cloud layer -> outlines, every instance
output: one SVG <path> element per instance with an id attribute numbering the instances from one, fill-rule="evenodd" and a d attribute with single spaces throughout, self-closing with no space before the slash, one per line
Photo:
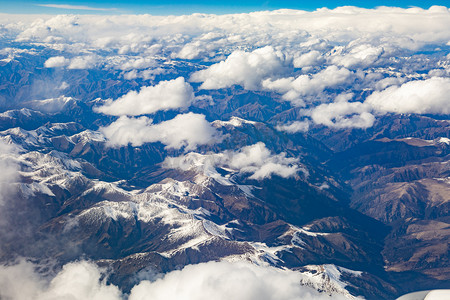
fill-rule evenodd
<path id="1" fill-rule="evenodd" d="M 371 57 L 379 55 L 379 48 L 367 45 L 375 42 L 384 45 L 384 51 L 388 50 L 391 45 L 413 49 L 426 43 L 447 43 L 450 38 L 450 31 L 445 29 L 450 27 L 449 12 L 447 8 L 435 6 L 428 9 L 413 8 L 405 9 L 389 7 L 380 7 L 376 9 L 366 9 L 346 6 L 330 10 L 325 8 L 310 12 L 291 10 L 265 11 L 246 14 L 217 16 L 201 14 L 163 17 L 146 15 L 136 16 L 127 15 L 119 16 L 42 16 L 39 20 L 35 17 L 24 18 L 20 15 L 17 19 L 23 21 L 8 27 L 18 33 L 18 39 L 45 42 L 50 35 L 61 42 L 70 41 L 87 43 L 91 46 L 99 46 L 98 41 L 108 41 L 108 45 L 120 48 L 125 45 L 135 43 L 134 49 L 150 44 L 152 39 L 147 38 L 139 40 L 140 37 L 151 36 L 160 43 L 164 41 L 175 44 L 182 42 L 174 49 L 177 53 L 187 45 L 194 45 L 196 52 L 217 51 L 222 46 L 248 45 L 258 48 L 269 45 L 292 46 L 296 45 L 321 47 L 328 41 L 346 43 L 360 39 L 356 44 L 359 48 L 348 53 L 358 58 Z M 177 40 L 171 39 L 175 34 L 180 34 Z M 186 58 L 193 55 L 184 54 Z M 31 24 L 25 23 L 31 19 Z M 160 37 L 171 37 L 166 39 Z"/>
<path id="2" fill-rule="evenodd" d="M 428 9 L 384 7 L 368 9 L 347 6 L 334 9 L 321 9 L 311 12 L 292 10 L 282 10 L 233 15 L 214 15 L 198 14 L 182 16 L 151 16 L 147 15 L 127 16 L 85 16 L 75 15 L 30 17 L 2 15 L 2 35 L 15 42 L 36 43 L 51 51 L 53 57 L 48 57 L 43 66 L 50 68 L 85 69 L 99 69 L 120 72 L 120 79 L 150 81 L 159 78 L 155 82 L 142 84 L 142 88 L 107 103 L 99 111 L 113 115 L 139 115 L 139 110 L 145 108 L 143 113 L 188 107 L 193 100 L 187 82 L 167 83 L 161 75 L 181 71 L 183 77 L 200 84 L 200 90 L 221 89 L 237 85 L 249 90 L 257 90 L 271 93 L 271 97 L 290 102 L 294 106 L 306 107 L 308 113 L 299 117 L 303 120 L 315 110 L 314 116 L 309 123 L 339 128 L 352 127 L 366 128 L 375 122 L 372 116 L 382 113 L 431 113 L 448 114 L 448 106 L 441 96 L 446 94 L 450 72 L 448 51 L 450 36 L 450 11 L 447 7 L 433 6 Z M 351 92 L 355 95 L 352 101 L 336 104 L 338 95 Z M 11 47 L 1 52 L 10 57 L 21 55 L 24 50 Z M 31 53 L 40 54 L 39 50 L 27 51 Z M 157 101 L 158 95 L 167 100 Z M 173 85 L 173 89 L 163 87 Z"/>

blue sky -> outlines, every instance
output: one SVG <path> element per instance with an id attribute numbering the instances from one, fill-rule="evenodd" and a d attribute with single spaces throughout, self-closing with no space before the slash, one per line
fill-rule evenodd
<path id="1" fill-rule="evenodd" d="M 372 8 L 378 6 L 390 6 L 405 7 L 415 6 L 427 8 L 433 5 L 437 5 L 450 6 L 450 0 L 434 0 L 430 1 L 416 0 L 326 0 L 322 1 L 300 0 L 267 0 L 263 1 L 253 0 L 230 0 L 226 1 L 202 0 L 174 0 L 170 1 L 158 0 L 108 0 L 86 1 L 44 0 L 40 1 L 32 0 L 19 0 L 15 1 L 7 0 L 0 0 L 0 12 L 7 13 L 45 13 L 49 14 L 76 13 L 114 14 L 119 13 L 147 13 L 157 15 L 175 14 L 177 15 L 197 12 L 222 14 L 229 13 L 247 12 L 261 10 L 270 10 L 282 8 L 287 8 L 307 10 L 313 10 L 322 7 L 334 8 L 340 6 L 349 5 L 368 8 Z"/>

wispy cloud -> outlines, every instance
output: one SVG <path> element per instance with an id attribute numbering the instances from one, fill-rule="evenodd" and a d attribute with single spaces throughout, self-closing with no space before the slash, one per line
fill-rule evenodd
<path id="1" fill-rule="evenodd" d="M 103 8 L 93 7 L 81 5 L 77 5 L 57 4 L 38 4 L 38 6 L 45 7 L 56 8 L 63 9 L 78 10 L 82 10 L 101 11 L 115 11 L 118 9 L 116 8 Z"/>

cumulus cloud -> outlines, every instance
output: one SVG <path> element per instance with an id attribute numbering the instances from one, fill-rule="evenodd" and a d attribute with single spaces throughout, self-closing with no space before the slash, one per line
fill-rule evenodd
<path id="1" fill-rule="evenodd" d="M 370 113 L 366 111 L 364 105 L 359 102 L 342 102 L 340 103 L 332 103 L 320 105 L 314 109 L 311 116 L 313 121 L 317 124 L 321 124 L 329 127 L 342 128 L 367 128 L 372 126 L 376 118 Z"/>
<path id="2" fill-rule="evenodd" d="M 16 264 L 8 266 L 0 266 L 0 298 L 13 300 L 32 299 L 40 300 L 59 299 L 86 300 L 123 300 L 121 291 L 115 286 L 106 284 L 102 270 L 92 263 L 84 261 L 66 264 L 58 274 L 51 280 L 47 277 L 40 274 L 35 270 L 37 266 L 29 262 L 23 260 Z"/>
<path id="3" fill-rule="evenodd" d="M 312 109 L 311 117 L 314 123 L 336 128 L 367 128 L 372 126 L 376 118 L 370 113 L 371 107 L 365 103 L 357 102 L 348 102 L 354 94 L 342 94 L 337 97 L 334 103 L 322 104 Z"/>
<path id="4" fill-rule="evenodd" d="M 289 177 L 295 175 L 299 169 L 297 165 L 298 159 L 296 158 L 287 158 L 284 152 L 274 155 L 266 148 L 264 143 L 259 142 L 253 145 L 244 147 L 237 152 L 230 152 L 226 153 L 226 158 L 225 163 L 232 168 L 238 169 L 242 172 L 247 173 L 253 173 L 250 178 L 257 179 L 261 179 L 268 177 L 273 173 L 282 177 Z"/>
<path id="5" fill-rule="evenodd" d="M 295 121 L 289 124 L 285 125 L 279 125 L 275 128 L 280 131 L 284 131 L 290 133 L 304 132 L 308 131 L 310 125 L 310 121 L 309 120 L 306 120 L 302 121 Z"/>
<path id="6" fill-rule="evenodd" d="M 78 56 L 71 59 L 69 65 L 66 67 L 69 69 L 93 69 L 99 61 L 98 57 L 94 55 L 87 55 L 83 56 Z"/>
<path id="7" fill-rule="evenodd" d="M 285 59 L 283 55 L 280 51 L 276 51 L 273 47 L 269 46 L 263 48 L 257 49 L 252 52 L 247 52 L 238 50 L 230 54 L 227 59 L 219 63 L 213 65 L 204 70 L 198 71 L 191 75 L 190 81 L 195 82 L 202 82 L 200 89 L 217 89 L 229 87 L 236 85 L 240 85 L 247 89 L 254 90 L 259 88 L 260 82 L 264 79 L 283 72 L 285 68 Z"/>
<path id="8" fill-rule="evenodd" d="M 49 287 L 41 296 L 42 299 L 62 299 L 66 298 L 77 299 L 109 299 L 107 300 L 121 299 L 121 293 L 116 286 L 108 285 L 106 284 L 105 279 L 101 280 L 102 274 L 96 265 L 83 261 L 76 263 L 71 263 L 64 266 L 62 270 L 58 273 L 56 277 L 51 280 Z"/>
<path id="9" fill-rule="evenodd" d="M 163 167 L 168 168 L 185 170 L 196 169 L 211 177 L 223 182 L 224 181 L 220 174 L 216 171 L 217 167 L 224 167 L 240 173 L 250 173 L 250 179 L 260 180 L 269 177 L 273 174 L 286 178 L 296 175 L 301 169 L 298 158 L 286 157 L 286 153 L 273 154 L 266 147 L 264 143 L 259 142 L 253 145 L 246 146 L 236 151 L 227 150 L 223 152 L 217 153 L 201 154 L 193 152 L 187 154 L 179 157 L 167 157 L 163 163 Z"/>
<path id="10" fill-rule="evenodd" d="M 433 290 L 431 291 L 427 294 L 426 295 L 424 300 L 441 300 L 446 299 L 450 297 L 450 290 L 448 289 L 444 290 Z"/>
<path id="11" fill-rule="evenodd" d="M 208 48 L 205 42 L 197 41 L 196 42 L 185 44 L 182 48 L 178 53 L 174 54 L 174 58 L 175 57 L 183 59 L 196 59 L 201 58 L 201 55 L 204 54 L 205 50 Z"/>
<path id="12" fill-rule="evenodd" d="M 450 92 L 450 78 L 433 77 L 425 80 L 416 80 L 405 83 L 400 86 L 391 86 L 381 91 L 376 91 L 366 98 L 365 103 L 371 106 L 376 110 L 382 112 L 405 113 L 432 114 L 450 114 L 450 102 L 449 98 Z"/>
<path id="13" fill-rule="evenodd" d="M 65 67 L 69 65 L 70 64 L 70 60 L 62 56 L 57 56 L 55 57 L 51 57 L 45 61 L 44 66 L 47 68 L 56 68 Z"/>
<path id="14" fill-rule="evenodd" d="M 358 45 L 354 46 L 350 45 L 347 50 L 344 46 L 335 47 L 333 55 L 329 59 L 331 63 L 336 65 L 343 66 L 347 68 L 356 67 L 365 67 L 373 65 L 381 56 L 384 52 L 384 48 L 381 46 L 373 46 L 369 44 L 364 44 Z"/>
<path id="15" fill-rule="evenodd" d="M 184 108 L 189 106 L 194 99 L 194 95 L 193 90 L 190 84 L 186 83 L 183 77 L 180 77 L 176 79 L 168 81 L 162 81 L 158 84 L 154 86 L 142 87 L 139 92 L 131 91 L 114 101 L 108 100 L 103 106 L 96 108 L 96 111 L 104 114 L 117 116 L 126 115 L 135 116 L 145 114 L 150 114 L 162 110 L 166 111 L 171 109 Z"/>
<path id="16" fill-rule="evenodd" d="M 136 69 L 126 72 L 123 74 L 123 78 L 127 80 L 132 80 L 138 78 L 142 78 L 145 80 L 155 80 L 156 75 L 158 75 L 166 73 L 166 70 L 163 69 L 158 67 L 159 68 L 152 69 L 148 69 L 140 71 L 137 71 Z"/>
<path id="17" fill-rule="evenodd" d="M 77 56 L 70 59 L 60 56 L 51 57 L 44 62 L 44 67 L 49 68 L 59 68 L 66 67 L 69 69 L 92 69 L 96 67 L 100 60 L 99 56 L 93 55 L 86 55 L 82 56 Z"/>
<path id="18" fill-rule="evenodd" d="M 113 146 L 124 146 L 130 144 L 134 146 L 140 146 L 145 143 L 161 142 L 166 145 L 166 148 L 170 148 L 179 149 L 184 147 L 185 150 L 193 150 L 197 145 L 212 144 L 221 140 L 221 134 L 206 120 L 204 115 L 191 113 L 177 115 L 174 119 L 155 124 L 148 117 L 130 118 L 123 116 L 108 126 L 100 128 L 100 130 L 108 140 L 109 144 Z"/>
<path id="19" fill-rule="evenodd" d="M 325 61 L 320 52 L 316 50 L 313 50 L 309 52 L 297 57 L 293 60 L 293 64 L 295 68 L 302 68 L 311 66 L 315 66 L 321 64 Z"/>
<path id="20" fill-rule="evenodd" d="M 376 82 L 373 86 L 375 90 L 383 90 L 390 86 L 394 85 L 398 85 L 404 83 L 405 79 L 406 78 L 396 77 L 386 77 Z"/>
<path id="21" fill-rule="evenodd" d="M 144 69 L 158 66 L 158 62 L 154 59 L 150 58 L 137 57 L 139 58 L 130 59 L 121 65 L 118 66 L 118 69 L 126 71 L 142 69 Z"/>
<path id="22" fill-rule="evenodd" d="M 269 79 L 263 81 L 262 84 L 263 88 L 276 91 L 283 94 L 283 99 L 293 102 L 293 104 L 301 105 L 305 104 L 300 98 L 304 96 L 322 93 L 327 88 L 336 88 L 341 85 L 348 84 L 352 81 L 352 72 L 345 68 L 341 68 L 334 66 L 330 66 L 325 69 L 313 75 L 301 75 L 296 78 L 292 77 L 288 78 L 283 78 L 275 80 Z"/>
<path id="23" fill-rule="evenodd" d="M 30 263 L 23 260 L 16 264 L 8 266 L 0 266 L 0 298 L 13 300 L 26 299 L 36 299 L 38 294 L 42 291 L 43 287 L 46 283 L 44 279 L 35 272 L 35 266 L 31 263 Z"/>
<path id="24" fill-rule="evenodd" d="M 179 299 L 206 300 L 212 299 L 223 300 L 233 299 L 240 300 L 251 300 L 255 299 L 266 300 L 283 300 L 306 299 L 316 300 L 323 299 L 345 299 L 337 294 L 332 297 L 318 292 L 310 287 L 302 286 L 300 283 L 303 277 L 300 273 L 271 267 L 258 266 L 248 263 L 210 262 L 202 264 L 186 266 L 183 270 L 170 272 L 163 278 L 153 282 L 143 281 L 132 289 L 129 300 L 139 300 L 150 299 L 154 300 Z"/>
<path id="25" fill-rule="evenodd" d="M 324 103 L 310 109 L 310 117 L 314 123 L 336 128 L 367 128 L 373 126 L 375 119 L 374 113 L 385 113 L 389 112 L 396 113 L 439 114 L 450 114 L 450 102 L 448 98 L 450 91 L 450 78 L 433 77 L 425 80 L 415 80 L 404 83 L 405 79 L 396 77 L 388 77 L 374 82 L 373 87 L 375 91 L 367 97 L 364 102 L 348 102 L 354 94 L 342 94 L 338 96 L 330 103 Z M 283 92 L 287 91 L 284 97 L 313 91 L 318 92 L 325 86 L 344 81 L 345 76 L 340 79 L 336 76 L 328 82 L 324 79 L 334 77 L 318 73 L 310 78 L 303 77 L 306 82 L 310 82 L 309 89 L 307 85 L 298 85 L 297 89 L 289 90 L 295 82 L 285 78 L 270 82 L 266 81 L 265 86 Z M 286 125 L 279 125 L 276 129 L 291 132 L 308 130 L 307 123 L 294 123 Z M 334 69 L 333 74 L 338 74 L 337 67 L 328 67 Z"/>

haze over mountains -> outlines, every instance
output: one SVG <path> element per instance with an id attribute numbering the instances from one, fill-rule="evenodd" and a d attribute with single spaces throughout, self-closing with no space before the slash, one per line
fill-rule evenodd
<path id="1" fill-rule="evenodd" d="M 151 16 L 147 15 L 94 16 L 90 15 L 28 16 L 0 14 L 0 208 L 0 299 L 51 299 L 72 296 L 76 299 L 284 299 L 394 299 L 403 294 L 419 290 L 449 288 L 450 119 L 450 10 L 436 6 L 427 10 L 383 7 L 371 10 L 349 7 L 310 12 L 287 10 L 230 15 Z"/>

